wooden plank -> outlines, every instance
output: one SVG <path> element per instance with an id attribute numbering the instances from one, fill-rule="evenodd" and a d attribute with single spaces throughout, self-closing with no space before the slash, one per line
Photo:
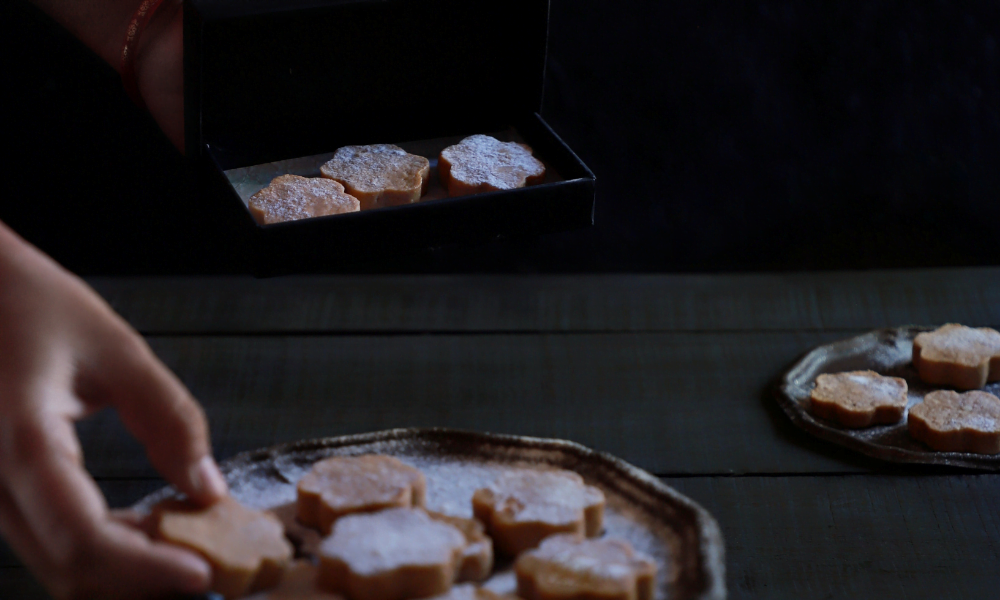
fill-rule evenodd
<path id="1" fill-rule="evenodd" d="M 140 331 L 151 333 L 341 332 L 578 331 L 671 331 L 867 329 L 908 324 L 931 324 L 957 321 L 972 325 L 1000 325 L 1000 268 L 975 268 L 902 271 L 718 275 L 466 276 L 303 277 L 263 280 L 244 278 L 94 278 L 89 282 Z"/>
<path id="2" fill-rule="evenodd" d="M 130 506 L 141 498 L 165 485 L 161 479 L 155 478 L 98 480 L 98 484 L 108 503 L 110 508 L 122 508 Z M 4 569 L 20 566 L 20 561 L 2 539 L 0 539 L 0 598 L 4 599 L 16 597 L 2 594 L 3 588 Z"/>
<path id="3" fill-rule="evenodd" d="M 849 475 L 816 477 L 729 477 L 666 479 L 667 483 L 706 507 L 720 523 L 726 542 L 727 584 L 730 598 L 878 598 L 943 600 L 993 599 L 1000 588 L 1000 512 L 1000 475 L 904 476 Z"/>
<path id="4" fill-rule="evenodd" d="M 402 427 L 447 427 L 569 439 L 610 452 L 657 474 L 840 472 L 871 468 L 874 462 L 796 431 L 765 390 L 769 382 L 803 352 L 842 333 L 765 333 L 681 334 L 475 335 L 289 337 L 267 336 L 153 338 L 152 347 L 202 402 L 210 419 L 215 452 L 220 457 L 281 442 Z M 109 412 L 79 425 L 88 465 L 99 476 L 139 476 L 152 474 L 139 445 L 128 439 L 116 418 Z"/>

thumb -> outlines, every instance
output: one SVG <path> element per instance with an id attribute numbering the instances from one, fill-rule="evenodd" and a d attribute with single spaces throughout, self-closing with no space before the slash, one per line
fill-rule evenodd
<path id="1" fill-rule="evenodd" d="M 97 353 L 98 359 L 81 368 L 80 396 L 91 405 L 110 405 L 116 409 L 127 429 L 142 443 L 153 466 L 171 483 L 197 503 L 210 504 L 227 494 L 227 486 L 211 454 L 206 417 L 202 409 L 185 387 L 158 359 L 143 339 L 131 329 L 126 329 L 103 343 Z"/>

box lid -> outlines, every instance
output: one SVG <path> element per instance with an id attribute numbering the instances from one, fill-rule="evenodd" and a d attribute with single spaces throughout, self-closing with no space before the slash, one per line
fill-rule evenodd
<path id="1" fill-rule="evenodd" d="M 324 152 L 343 145 L 426 138 L 497 129 L 541 108 L 547 42 L 549 0 L 185 0 L 185 90 L 187 151 L 194 157 L 207 145 L 223 169 Z"/>

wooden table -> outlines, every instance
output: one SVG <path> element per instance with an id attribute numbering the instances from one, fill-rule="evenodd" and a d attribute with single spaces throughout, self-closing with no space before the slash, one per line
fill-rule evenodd
<path id="1" fill-rule="evenodd" d="M 720 523 L 726 540 L 727 584 L 731 598 L 997 598 L 1000 592 L 1000 475 L 887 464 L 814 440 L 794 428 L 772 400 L 770 386 L 784 369 L 813 346 L 879 327 L 956 321 L 971 325 L 1000 326 L 1000 269 L 941 270 L 775 275 L 529 277 L 320 277 L 262 280 L 237 278 L 99 279 L 90 281 L 143 335 L 202 402 L 210 419 L 215 453 L 221 460 L 241 451 L 292 440 L 411 426 L 440 426 L 569 439 L 613 453 L 657 475 L 708 509 Z M 103 413 L 79 425 L 89 468 L 114 506 L 126 506 L 163 484 L 113 414 Z M 33 597 L 41 592 L 8 550 L 0 549 L 0 598 Z"/>

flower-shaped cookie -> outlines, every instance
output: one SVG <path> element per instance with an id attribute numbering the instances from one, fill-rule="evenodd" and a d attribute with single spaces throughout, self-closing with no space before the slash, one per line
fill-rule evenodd
<path id="1" fill-rule="evenodd" d="M 367 512 L 396 507 L 424 506 L 426 491 L 426 480 L 421 472 L 393 457 L 380 455 L 365 455 L 356 457 L 336 457 L 317 462 L 307 474 L 301 478 L 297 485 L 297 518 L 303 524 L 320 530 L 326 535 L 330 533 L 332 525 L 339 518 L 350 513 Z"/>
<path id="2" fill-rule="evenodd" d="M 592 537 L 599 534 L 603 526 L 604 495 L 599 489 L 586 485 L 578 474 L 568 471 L 513 470 L 503 474 L 490 486 L 476 491 L 472 497 L 474 515 L 485 523 L 498 551 L 513 556 L 538 545 L 544 538 L 557 533 L 571 533 Z"/>
<path id="3" fill-rule="evenodd" d="M 451 525 L 431 518 L 421 509 L 397 508 L 374 513 L 348 515 L 336 521 L 332 534 L 321 544 L 319 585 L 324 589 L 345 594 L 351 600 L 401 600 L 438 595 L 448 592 L 455 580 L 467 541 L 463 533 Z"/>
<path id="4" fill-rule="evenodd" d="M 545 174 L 545 165 L 532 155 L 532 150 L 529 146 L 512 142 L 502 142 L 490 136 L 474 135 L 464 139 L 458 144 L 444 148 L 439 157 L 439 172 L 442 183 L 447 189 L 450 197 L 491 191 L 515 189 L 542 182 Z"/>
<path id="5" fill-rule="evenodd" d="M 477 587 L 471 584 L 454 585 L 450 591 L 444 594 L 427 599 L 428 600 L 520 600 L 515 596 L 503 594 L 498 594 L 489 589 Z"/>
<path id="6" fill-rule="evenodd" d="M 285 570 L 278 585 L 267 590 L 259 592 L 245 598 L 245 600 L 345 600 L 341 595 L 321 590 L 318 586 L 318 568 L 307 560 L 295 560 Z"/>
<path id="7" fill-rule="evenodd" d="M 909 433 L 912 437 L 939 451 L 966 452 L 985 454 L 1000 454 L 1000 398 L 984 391 L 972 391 L 962 394 L 947 390 L 939 390 L 928 394 L 922 403 L 910 408 L 908 422 Z"/>
<path id="8" fill-rule="evenodd" d="M 987 328 L 971 328 L 957 324 L 947 324 L 938 329 L 917 335 L 913 344 L 913 363 L 921 379 L 928 384 L 949 386 L 961 390 L 981 389 L 987 382 L 1000 380 L 1000 332 Z"/>
<path id="9" fill-rule="evenodd" d="M 284 175 L 276 178 L 268 186 L 252 196 L 249 201 L 249 207 L 251 214 L 257 223 L 262 225 L 358 211 L 360 207 L 358 199 L 346 193 L 343 186 L 337 182 L 321 178 L 308 178 L 295 175 Z"/>
<path id="10" fill-rule="evenodd" d="M 817 377 L 816 384 L 810 396 L 811 412 L 822 418 L 838 422 L 846 427 L 857 428 L 868 427 L 875 424 L 890 424 L 902 421 L 907 403 L 907 384 L 904 379 L 896 377 L 886 377 L 872 371 L 857 371 L 834 374 L 822 374 Z"/>
<path id="11" fill-rule="evenodd" d="M 450 516 L 430 511 L 426 511 L 431 518 L 451 525 L 460 530 L 466 538 L 467 545 L 462 554 L 462 558 L 456 579 L 457 582 L 482 581 L 488 578 L 491 572 L 494 558 L 492 540 L 485 534 L 483 525 L 479 520 Z"/>
<path id="12" fill-rule="evenodd" d="M 562 534 L 546 538 L 539 547 L 520 556 L 515 563 L 518 596 L 527 600 L 573 600 L 590 599 L 613 600 L 653 600 L 656 565 L 650 558 L 635 552 L 628 542 L 612 539 L 586 540 L 573 535 Z"/>
<path id="13" fill-rule="evenodd" d="M 410 154 L 395 145 L 380 144 L 364 146 L 346 146 L 337 150 L 333 158 L 321 167 L 321 176 L 342 183 L 349 194 L 358 198 L 362 210 L 413 203 L 418 201 L 427 188 L 429 173 L 429 162 L 426 158 Z"/>
<path id="14" fill-rule="evenodd" d="M 230 498 L 226 498 L 207 508 L 196 507 L 185 502 L 171 501 L 163 503 L 154 509 L 154 522 L 157 538 L 188 548 L 202 555 L 211 564 L 213 573 L 212 590 L 228 599 L 240 597 L 252 591 L 268 588 L 278 583 L 283 570 L 293 555 L 293 549 L 285 539 L 283 527 L 275 516 L 247 508 Z"/>

